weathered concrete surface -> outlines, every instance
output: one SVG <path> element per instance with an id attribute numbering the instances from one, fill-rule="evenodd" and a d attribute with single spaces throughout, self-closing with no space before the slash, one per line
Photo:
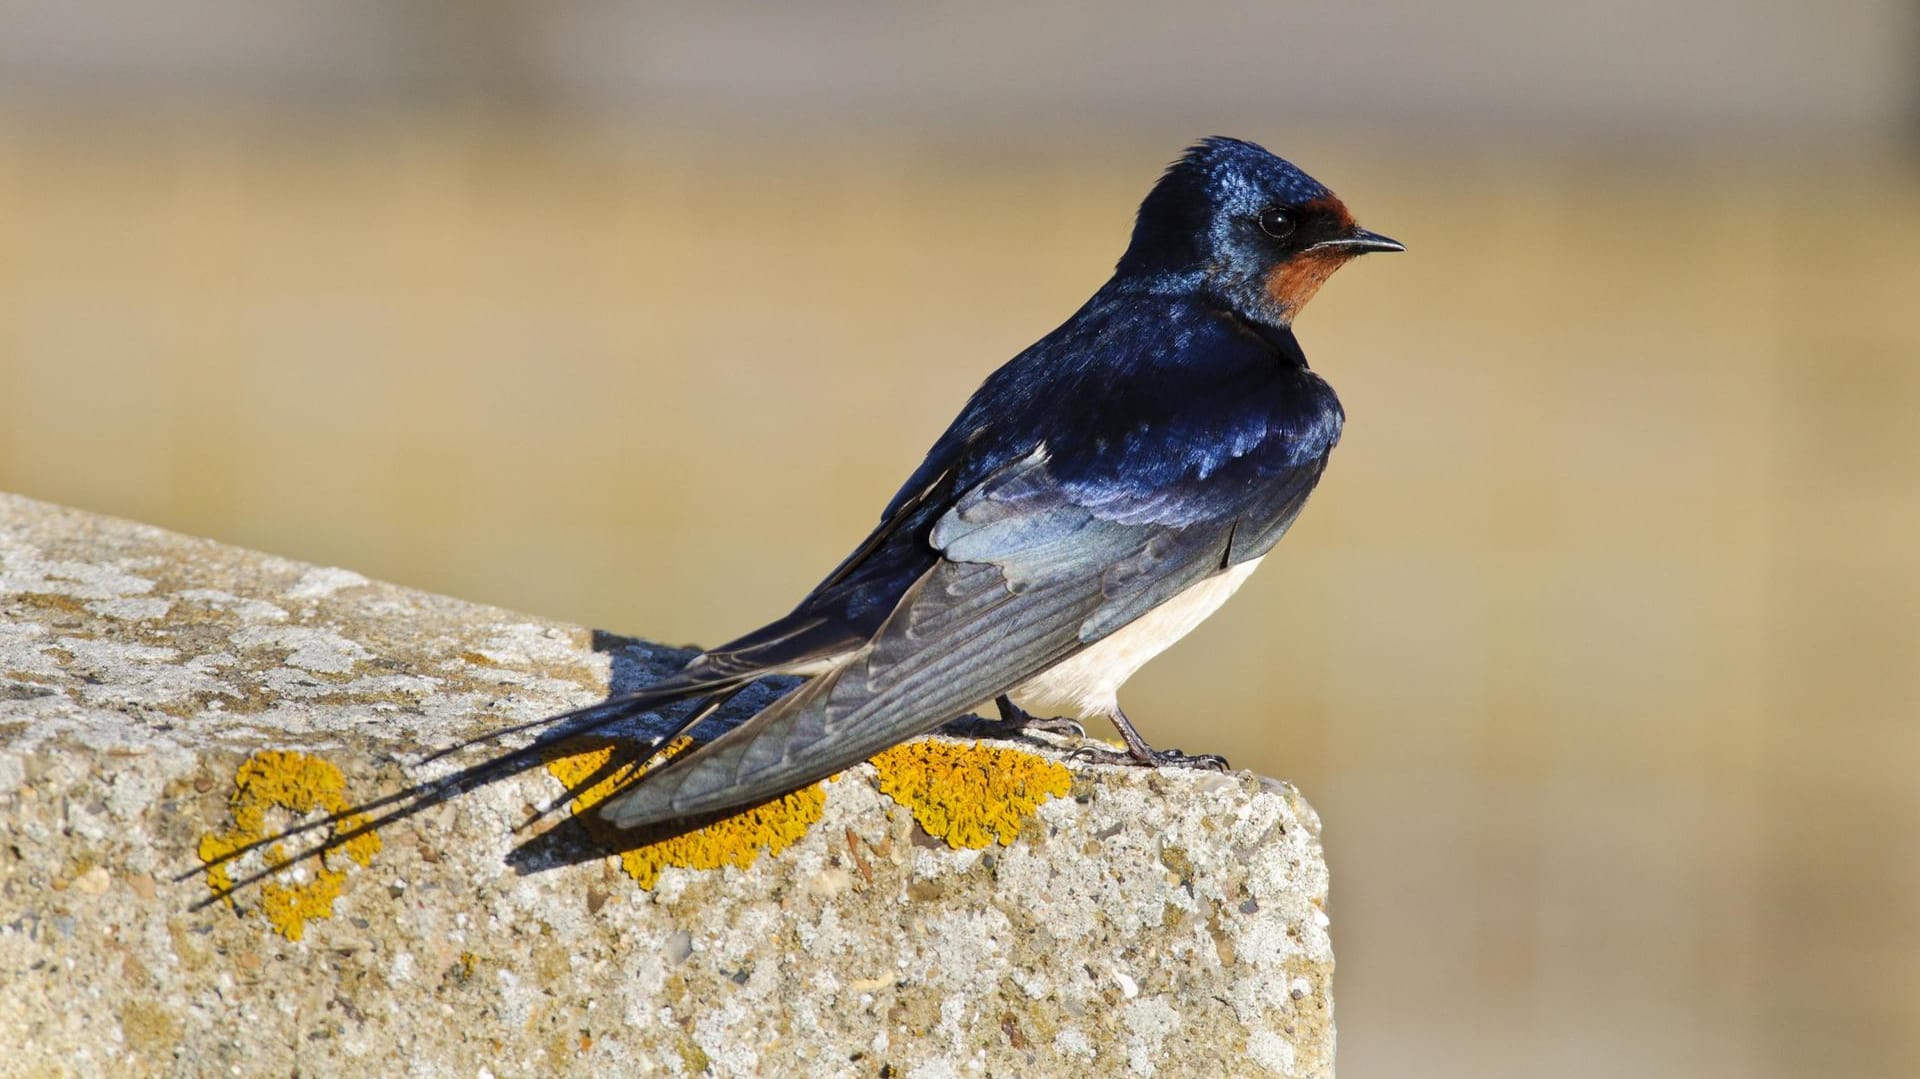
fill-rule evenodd
<path id="1" fill-rule="evenodd" d="M 387 793 L 478 757 L 415 765 L 424 753 L 484 730 L 602 699 L 611 677 L 635 679 L 676 664 L 685 653 L 639 644 L 597 653 L 587 631 L 3 495 L 0 499 L 0 1073 L 11 1075 L 693 1075 L 742 1076 L 1331 1075 L 1331 965 L 1317 820 L 1292 787 L 1256 778 L 1074 766 L 1071 795 L 1045 802 L 1009 847 L 950 850 L 874 787 L 872 765 L 827 785 L 823 817 L 786 851 L 743 868 L 664 870 L 652 892 L 640 890 L 604 853 L 507 858 L 529 838 L 512 830 L 564 788 L 544 770 L 528 771 L 380 827 L 380 849 L 364 867 L 336 852 L 325 870 L 303 861 L 283 890 L 309 896 L 322 874 L 343 874 L 330 919 L 309 921 L 297 942 L 274 933 L 259 886 L 242 887 L 234 905 L 193 906 L 210 895 L 196 852 L 236 823 L 235 771 L 259 749 L 294 749 L 338 768 L 349 802 Z M 275 809 L 267 825 L 283 828 L 297 818 Z"/>

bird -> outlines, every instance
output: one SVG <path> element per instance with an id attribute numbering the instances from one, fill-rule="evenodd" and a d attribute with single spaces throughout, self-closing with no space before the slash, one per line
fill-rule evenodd
<path id="1" fill-rule="evenodd" d="M 1109 280 L 1070 318 L 987 377 L 887 505 L 874 530 L 787 615 L 697 657 L 659 683 L 568 716 L 614 706 L 607 718 L 695 702 L 659 747 L 708 718 L 747 687 L 776 674 L 803 680 L 733 729 L 658 764 L 597 809 L 605 822 L 628 830 L 744 808 L 813 783 L 992 702 L 1001 718 L 983 724 L 996 732 L 1078 729 L 1079 719 L 1110 720 L 1127 748 L 1081 750 L 1097 763 L 1226 768 L 1222 757 L 1151 748 L 1118 705 L 1118 689 L 1144 664 L 1212 615 L 1243 583 L 1301 513 L 1343 431 L 1344 412 L 1332 388 L 1310 369 L 1292 324 L 1330 274 L 1359 254 L 1404 251 L 1400 242 L 1360 227 L 1336 195 L 1296 166 L 1253 142 L 1218 136 L 1200 140 L 1169 165 L 1140 204 L 1129 241 Z"/>

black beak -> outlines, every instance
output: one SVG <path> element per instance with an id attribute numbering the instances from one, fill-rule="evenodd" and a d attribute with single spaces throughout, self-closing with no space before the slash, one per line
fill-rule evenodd
<path id="1" fill-rule="evenodd" d="M 1356 255 L 1372 252 L 1405 252 L 1405 246 L 1399 242 L 1383 235 L 1356 226 L 1348 235 L 1316 243 L 1308 250 L 1321 249 L 1339 249 Z"/>

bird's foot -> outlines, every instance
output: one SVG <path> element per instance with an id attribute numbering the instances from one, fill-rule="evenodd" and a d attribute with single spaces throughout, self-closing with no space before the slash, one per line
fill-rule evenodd
<path id="1" fill-rule="evenodd" d="M 975 716 L 965 716 L 947 724 L 947 732 L 963 737 L 1003 739 L 1019 738 L 1042 733 L 1076 741 L 1084 741 L 1086 734 L 1084 727 L 1076 720 L 1065 717 L 1037 717 L 1020 708 L 1003 696 L 996 701 L 1001 718 L 990 720 Z"/>
<path id="2" fill-rule="evenodd" d="M 1179 749 L 1155 750 L 1148 748 L 1143 756 L 1126 749 L 1087 746 L 1075 750 L 1069 757 L 1073 760 L 1097 764 L 1151 767 L 1176 767 L 1227 772 L 1231 767 L 1226 758 L 1215 754 L 1186 754 Z"/>
<path id="3" fill-rule="evenodd" d="M 1125 742 L 1125 750 L 1091 746 L 1075 750 L 1072 758 L 1098 764 L 1193 768 L 1225 772 L 1231 767 L 1223 756 L 1211 754 L 1188 755 L 1178 749 L 1155 750 L 1143 738 L 1126 715 L 1116 704 L 1108 716 Z"/>

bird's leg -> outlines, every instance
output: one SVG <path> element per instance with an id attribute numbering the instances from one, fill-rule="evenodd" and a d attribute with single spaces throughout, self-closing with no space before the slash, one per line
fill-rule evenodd
<path id="1" fill-rule="evenodd" d="M 1212 754 L 1188 755 L 1178 749 L 1154 750 L 1137 731 L 1121 709 L 1116 705 L 1108 716 L 1126 744 L 1125 752 L 1086 746 L 1073 753 L 1075 758 L 1103 764 L 1130 764 L 1153 767 L 1166 766 L 1199 768 L 1222 771 L 1228 770 L 1230 766 L 1224 757 Z"/>
<path id="2" fill-rule="evenodd" d="M 973 716 L 964 717 L 950 725 L 955 733 L 970 737 L 1005 738 L 1017 737 L 1034 732 L 1041 732 L 1078 740 L 1085 738 L 1085 728 L 1077 721 L 1064 717 L 1036 717 L 1013 703 L 1010 696 L 1004 694 L 997 697 L 995 702 L 1000 718 L 996 720 L 987 720 Z"/>

